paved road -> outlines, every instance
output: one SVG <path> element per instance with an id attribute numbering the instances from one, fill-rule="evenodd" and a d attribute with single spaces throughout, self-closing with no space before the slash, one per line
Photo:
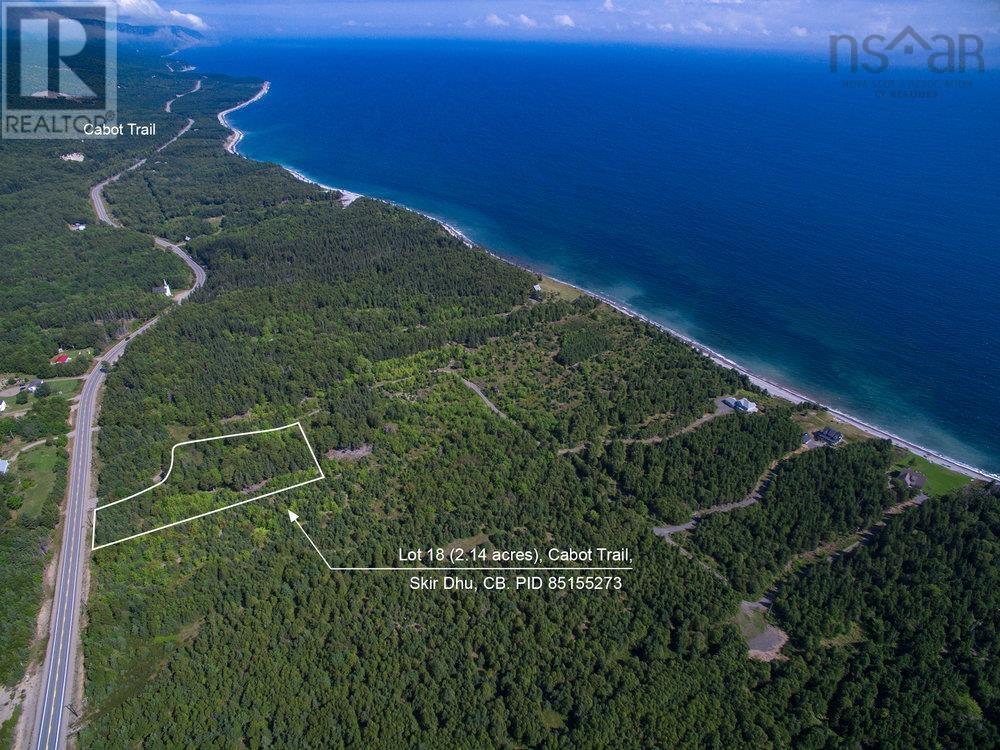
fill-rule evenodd
<path id="1" fill-rule="evenodd" d="M 103 191 L 107 185 L 118 180 L 125 174 L 142 167 L 148 159 L 143 157 L 124 170 L 110 177 L 91 188 L 90 195 L 91 202 L 100 221 L 105 224 L 119 228 L 123 225 L 116 220 L 110 212 L 104 200 Z M 188 131 L 195 121 L 189 118 L 186 123 L 176 135 L 156 149 L 155 153 L 160 153 Z"/>
<path id="2" fill-rule="evenodd" d="M 50 624 L 50 631 L 36 708 L 32 748 L 65 748 L 67 727 L 71 720 L 67 706 L 73 699 L 75 658 L 78 639 L 78 622 L 81 603 L 83 569 L 91 546 L 86 517 L 95 505 L 95 498 L 91 497 L 93 437 L 98 409 L 98 398 L 106 376 L 100 365 L 115 363 L 125 350 L 130 339 L 143 333 L 160 320 L 158 316 L 148 321 L 95 360 L 95 366 L 85 377 L 77 408 L 70 466 L 67 501 Z M 102 190 L 108 184 L 145 163 L 142 158 L 127 169 L 93 187 L 89 196 L 100 222 L 116 227 L 122 226 L 109 211 L 103 199 Z M 206 272 L 179 247 L 165 239 L 157 237 L 155 243 L 182 258 L 196 276 L 193 288 L 174 296 L 178 304 L 205 282 Z M 189 120 L 179 133 L 158 148 L 159 153 L 189 130 L 194 121 Z M 193 91 L 200 89 L 200 81 Z"/>
<path id="3" fill-rule="evenodd" d="M 172 106 L 175 101 L 189 94 L 196 93 L 201 89 L 202 83 L 202 79 L 198 79 L 194 87 L 189 91 L 181 93 L 166 102 L 164 109 L 168 113 L 172 112 Z"/>

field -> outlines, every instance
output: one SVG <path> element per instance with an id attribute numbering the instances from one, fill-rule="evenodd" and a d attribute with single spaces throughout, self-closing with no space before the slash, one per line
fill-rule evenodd
<path id="1" fill-rule="evenodd" d="M 923 457 L 907 452 L 897 451 L 898 456 L 893 465 L 893 470 L 897 471 L 909 467 L 914 469 L 928 478 L 924 490 L 929 496 L 939 496 L 968 485 L 972 482 L 970 478 L 929 461 Z"/>
<path id="2" fill-rule="evenodd" d="M 39 446 L 21 454 L 16 462 L 17 474 L 20 478 L 23 490 L 24 502 L 22 506 L 17 512 L 18 516 L 36 519 L 56 483 L 55 466 L 63 449 L 55 446 Z"/>
<path id="3" fill-rule="evenodd" d="M 68 378 L 64 379 L 54 379 L 45 381 L 49 384 L 51 393 L 63 395 L 68 398 L 71 398 L 79 392 L 82 382 L 82 380 L 75 378 Z"/>
<path id="4" fill-rule="evenodd" d="M 81 388 L 82 380 L 77 378 L 45 380 L 50 388 L 50 393 L 62 395 L 68 398 L 74 398 Z M 8 406 L 1 416 L 12 416 L 26 413 L 38 399 L 35 395 L 29 393 L 27 404 L 16 404 L 16 395 L 6 396 L 0 399 Z"/>

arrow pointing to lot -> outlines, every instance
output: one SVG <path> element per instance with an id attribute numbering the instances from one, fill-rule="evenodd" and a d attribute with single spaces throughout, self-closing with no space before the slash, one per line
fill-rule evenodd
<path id="1" fill-rule="evenodd" d="M 295 524 L 300 530 L 320 557 L 329 570 L 334 570 L 330 564 L 309 535 L 298 521 L 299 516 L 289 509 L 288 512 L 289 521 Z"/>
<path id="2" fill-rule="evenodd" d="M 300 523 L 298 514 L 289 509 L 287 510 L 289 521 L 297 526 L 330 571 L 367 571 L 371 572 L 380 571 L 419 571 L 427 573 L 447 571 L 475 571 L 479 572 L 492 571 L 574 571 L 597 570 L 632 570 L 632 567 L 592 566 L 551 567 L 525 566 L 497 567 L 459 566 L 435 567 L 393 567 L 387 566 L 365 567 L 356 566 L 352 567 L 335 567 L 330 564 Z"/>

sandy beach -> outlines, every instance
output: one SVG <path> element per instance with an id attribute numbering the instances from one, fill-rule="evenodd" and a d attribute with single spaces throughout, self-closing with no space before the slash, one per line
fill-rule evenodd
<path id="1" fill-rule="evenodd" d="M 234 112 L 252 104 L 258 101 L 266 95 L 270 89 L 270 81 L 265 81 L 259 91 L 251 98 L 233 107 L 218 113 L 218 120 L 220 124 L 232 131 L 224 145 L 225 150 L 232 154 L 236 154 L 236 147 L 244 136 L 243 132 L 231 125 L 228 121 L 227 116 Z"/>
<path id="2" fill-rule="evenodd" d="M 599 300 L 620 313 L 644 322 L 686 343 L 721 366 L 733 369 L 745 376 L 756 386 L 771 395 L 795 403 L 807 402 L 820 403 L 817 399 L 758 375 L 739 363 L 684 334 L 652 319 L 616 300 L 555 277 L 549 278 Z M 987 481 L 1000 480 L 1000 475 L 990 473 L 920 445 L 844 412 L 824 405 L 835 420 L 878 438 L 890 440 L 895 444 L 938 465 L 972 478 Z M 454 226 L 437 217 L 396 202 L 368 196 L 344 189 L 323 184 L 286 165 L 280 165 L 298 180 L 341 194 L 341 203 L 346 207 L 358 199 L 364 197 L 415 212 L 437 223 L 447 232 L 471 248 L 476 248 L 501 261 L 541 276 L 537 270 L 498 255 L 474 242 Z M 226 142 L 226 151 L 239 155 L 236 149 L 244 134 L 227 122 L 226 115 L 256 102 L 268 93 L 271 82 L 265 82 L 260 91 L 252 98 L 219 114 L 219 122 L 233 132 Z"/>

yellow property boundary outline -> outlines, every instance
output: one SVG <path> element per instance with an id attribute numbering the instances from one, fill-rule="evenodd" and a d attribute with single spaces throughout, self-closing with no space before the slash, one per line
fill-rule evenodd
<path id="1" fill-rule="evenodd" d="M 163 479 L 149 487 L 121 499 L 93 508 L 91 552 L 154 533 L 284 492 L 289 491 L 322 480 L 326 478 L 301 422 L 297 421 L 280 427 L 223 435 L 180 442 L 175 444 L 171 449 L 170 465 Z M 201 443 L 281 431 L 297 427 L 309 450 L 310 454 L 319 473 L 319 476 L 299 483 L 236 502 L 229 505 L 199 514 L 110 542 L 96 546 L 96 535 L 97 515 L 99 511 L 127 501 L 149 492 L 165 483 L 173 470 L 176 450 L 184 446 Z"/>

